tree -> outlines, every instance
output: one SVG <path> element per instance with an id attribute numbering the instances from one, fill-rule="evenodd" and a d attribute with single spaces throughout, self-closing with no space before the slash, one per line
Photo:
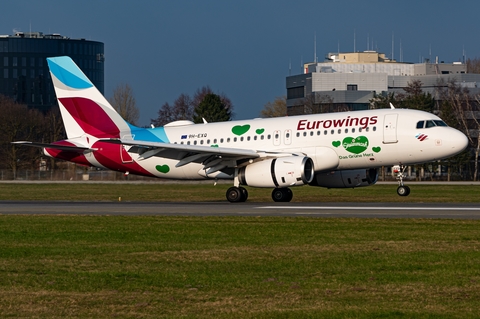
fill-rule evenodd
<path id="1" fill-rule="evenodd" d="M 261 111 L 260 113 L 261 117 L 265 118 L 278 117 L 282 117 L 287 115 L 286 98 L 286 96 L 282 96 L 280 97 L 276 97 L 274 101 L 272 102 L 267 102 L 264 107 Z"/>
<path id="2" fill-rule="evenodd" d="M 139 118 L 139 110 L 136 106 L 136 102 L 131 87 L 127 84 L 120 84 L 114 89 L 114 93 L 112 98 L 111 98 L 110 102 L 117 112 L 121 115 L 123 119 L 132 124 L 136 125 Z"/>
<path id="3" fill-rule="evenodd" d="M 193 103 L 193 108 L 196 109 L 204 99 L 207 94 L 213 94 L 213 92 L 209 86 L 207 85 L 208 86 L 204 86 L 196 91 L 193 98 L 192 105 Z M 233 112 L 233 105 L 230 99 L 223 93 L 217 95 L 219 96 L 219 97 L 224 106 L 230 113 L 230 117 L 233 117 L 234 113 Z"/>
<path id="4" fill-rule="evenodd" d="M 470 59 L 469 57 L 466 62 L 467 68 L 467 72 L 469 73 L 480 74 L 480 59 L 478 58 Z"/>
<path id="5" fill-rule="evenodd" d="M 370 101 L 370 105 L 371 109 L 391 108 L 390 107 L 390 102 L 395 108 L 398 104 L 397 100 L 394 92 L 392 92 L 385 95 L 386 94 L 376 94 L 374 98 Z"/>
<path id="6" fill-rule="evenodd" d="M 229 109 L 222 100 L 220 96 L 212 93 L 207 93 L 204 97 L 200 104 L 195 108 L 194 112 L 193 121 L 196 123 L 202 123 L 204 118 L 208 122 L 216 122 L 227 121 L 231 120 L 231 113 Z"/>
<path id="7" fill-rule="evenodd" d="M 194 117 L 195 111 L 208 94 L 213 94 L 213 92 L 209 86 L 204 86 L 195 92 L 193 99 L 187 94 L 181 94 L 174 102 L 172 106 L 167 102 L 162 105 L 158 112 L 157 118 L 151 120 L 153 125 L 158 126 L 162 126 L 173 121 L 186 120 L 194 121 Z M 231 118 L 233 115 L 233 106 L 231 100 L 223 94 L 220 94 L 219 97 L 222 103 L 229 113 Z M 204 122 L 201 119 L 200 117 L 200 122 Z"/>
<path id="8" fill-rule="evenodd" d="M 167 102 L 162 105 L 158 112 L 158 115 L 156 119 L 151 119 L 152 123 L 156 126 L 162 126 L 171 122 L 181 120 L 192 120 L 194 107 L 191 98 L 186 94 L 182 94 L 175 100 L 173 105 L 171 105 Z"/>
<path id="9" fill-rule="evenodd" d="M 415 80 L 408 83 L 406 87 L 402 89 L 406 92 L 404 93 L 399 93 L 397 96 L 399 106 L 403 108 L 420 110 L 428 112 L 433 112 L 435 107 L 435 100 L 432 95 L 428 92 L 424 92 L 422 88 L 422 82 L 419 80 Z"/>
<path id="10" fill-rule="evenodd" d="M 3 167 L 11 169 L 15 172 L 20 168 L 34 168 L 38 160 L 42 155 L 37 148 L 33 148 L 21 146 L 12 143 L 12 142 L 25 140 L 36 141 L 42 141 L 44 132 L 44 117 L 37 109 L 30 109 L 25 105 L 16 103 L 15 101 L 0 94 L 0 136 L 2 137 L 0 141 L 0 162 Z"/>
<path id="11" fill-rule="evenodd" d="M 437 91 L 442 101 L 443 110 L 451 109 L 453 114 L 456 116 L 456 122 L 453 122 L 467 137 L 474 155 L 474 166 L 473 179 L 475 182 L 478 178 L 478 170 L 479 172 L 478 162 L 480 155 L 480 119 L 475 115 L 479 113 L 480 105 L 480 95 L 471 95 L 468 89 L 457 84 L 454 79 L 450 79 L 446 84 L 441 81 L 437 81 Z"/>

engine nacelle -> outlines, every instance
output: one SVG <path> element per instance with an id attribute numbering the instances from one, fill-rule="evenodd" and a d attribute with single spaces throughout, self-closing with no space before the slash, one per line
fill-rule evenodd
<path id="1" fill-rule="evenodd" d="M 288 157 L 281 157 L 253 163 L 239 169 L 238 175 L 240 184 L 255 187 L 284 187 L 305 185 L 313 181 L 314 173 L 314 165 L 312 159 L 308 157 L 296 156 L 290 156 Z"/>
<path id="2" fill-rule="evenodd" d="M 359 187 L 368 186 L 372 185 L 376 183 L 378 178 L 378 169 L 372 169 L 341 170 L 323 173 L 319 173 L 315 174 L 313 181 L 308 185 L 330 188 L 352 188 Z"/>

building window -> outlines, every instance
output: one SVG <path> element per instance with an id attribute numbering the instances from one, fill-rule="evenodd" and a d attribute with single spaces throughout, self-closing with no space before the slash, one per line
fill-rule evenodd
<path id="1" fill-rule="evenodd" d="M 287 99 L 292 99 L 301 98 L 305 97 L 305 92 L 304 94 L 305 88 L 304 86 L 300 86 L 300 87 L 287 88 Z"/>
<path id="2" fill-rule="evenodd" d="M 347 91 L 357 91 L 358 89 L 358 85 L 354 84 L 348 84 L 347 87 Z"/>

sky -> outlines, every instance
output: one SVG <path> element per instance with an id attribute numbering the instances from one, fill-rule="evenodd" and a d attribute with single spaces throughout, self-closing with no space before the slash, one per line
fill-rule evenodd
<path id="1" fill-rule="evenodd" d="M 1 3 L 0 34 L 12 35 L 14 31 L 56 33 L 75 39 L 84 38 L 105 43 L 105 94 L 108 99 L 119 84 L 131 85 L 140 113 L 139 125 L 147 126 L 165 102 L 171 103 L 182 93 L 193 96 L 196 90 L 207 85 L 217 94 L 225 94 L 234 104 L 234 118 L 239 120 L 258 117 L 265 104 L 286 93 L 285 83 L 288 75 L 300 74 L 302 63 L 314 61 L 315 55 L 320 63 L 329 52 L 349 52 L 375 49 L 398 61 L 418 63 L 426 58 L 448 62 L 462 61 L 464 55 L 468 58 L 480 58 L 479 23 L 480 2 L 475 0 L 437 1 L 417 0 L 363 0 L 324 1 L 302 0 L 291 1 L 251 0 L 236 1 L 220 0 L 105 1 L 35 0 L 15 0 Z"/>

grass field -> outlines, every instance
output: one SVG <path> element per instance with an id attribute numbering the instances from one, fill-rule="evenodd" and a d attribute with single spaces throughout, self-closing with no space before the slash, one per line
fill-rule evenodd
<path id="1" fill-rule="evenodd" d="M 0 215 L 0 317 L 57 318 L 356 318 L 480 318 L 480 221 L 461 220 L 249 217 L 76 216 L 23 216 Z M 117 200 L 120 195 L 126 200 L 158 201 L 195 200 L 224 201 L 224 191 L 228 186 L 97 184 L 0 184 L 0 200 Z M 379 185 L 369 188 L 350 190 L 327 190 L 307 187 L 295 189 L 295 200 L 330 201 L 382 201 L 406 200 L 396 195 L 394 185 Z M 415 202 L 428 201 L 478 202 L 478 186 L 438 186 L 414 185 L 410 198 Z M 250 197 L 255 201 L 270 201 L 269 191 L 250 189 Z"/>
<path id="2" fill-rule="evenodd" d="M 109 317 L 132 318 L 182 317 L 191 318 L 315 318 L 474 318 L 479 316 L 480 292 L 480 221 L 426 220 L 409 220 L 210 217 L 206 218 L 180 217 L 0 216 L 0 311 L 2 317 L 83 318 L 105 318 Z"/>

